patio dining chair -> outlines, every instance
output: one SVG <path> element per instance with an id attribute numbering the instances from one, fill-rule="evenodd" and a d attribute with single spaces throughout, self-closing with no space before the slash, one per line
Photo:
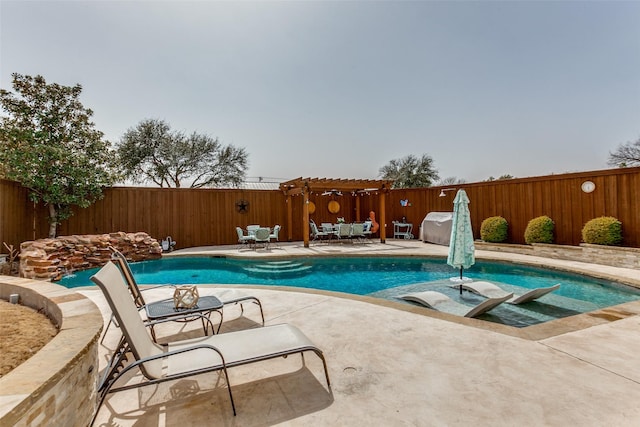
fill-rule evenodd
<path id="1" fill-rule="evenodd" d="M 251 247 L 255 242 L 255 236 L 252 234 L 245 235 L 241 227 L 236 227 L 236 230 L 238 238 L 238 242 L 239 244 L 238 249 L 240 249 L 244 246 L 248 246 Z"/>
<path id="2" fill-rule="evenodd" d="M 343 240 L 352 238 L 351 237 L 351 229 L 352 225 L 350 224 L 345 223 L 341 223 L 336 225 L 337 229 L 336 231 L 336 235 L 338 238 Z"/>
<path id="3" fill-rule="evenodd" d="M 318 241 L 330 239 L 331 235 L 329 232 L 323 231 L 319 231 L 317 226 L 315 222 L 311 219 L 309 223 L 310 226 L 312 238 L 313 241 Z"/>
<path id="4" fill-rule="evenodd" d="M 373 233 L 371 232 L 372 222 L 370 221 L 365 221 L 363 224 L 363 234 L 365 237 L 365 239 L 367 239 L 371 237 Z"/>
<path id="5" fill-rule="evenodd" d="M 360 242 L 363 242 L 365 237 L 364 230 L 364 224 L 362 223 L 353 223 L 351 227 L 351 232 L 350 236 L 352 240 L 356 240 Z"/>
<path id="6" fill-rule="evenodd" d="M 273 242 L 277 247 L 279 242 L 279 237 L 280 225 L 275 225 L 272 232 L 271 232 L 269 237 L 270 239 L 270 244 L 272 240 Z"/>
<path id="7" fill-rule="evenodd" d="M 197 305 L 190 309 L 175 309 L 173 299 L 165 299 L 158 301 L 146 302 L 125 256 L 119 251 L 110 246 L 112 253 L 112 259 L 119 269 L 124 279 L 128 289 L 138 310 L 144 310 L 150 324 L 151 334 L 154 341 L 156 340 L 154 322 L 161 319 L 175 320 L 180 322 L 201 320 L 205 335 L 208 335 L 208 328 L 211 324 L 212 334 L 218 332 L 222 324 L 224 306 L 240 304 L 241 314 L 245 314 L 243 303 L 251 302 L 259 306 L 261 317 L 261 324 L 264 325 L 264 314 L 260 300 L 253 296 L 236 291 L 221 294 L 219 298 L 215 296 L 201 296 L 198 300 Z M 220 314 L 220 321 L 216 331 L 210 321 L 210 315 L 214 310 Z M 113 314 L 105 330 L 101 342 L 102 343 L 110 326 L 115 320 Z M 190 313 L 191 317 L 185 316 Z"/>
<path id="8" fill-rule="evenodd" d="M 109 361 L 98 386 L 97 395 L 98 403 L 90 425 L 94 424 L 99 410 L 107 395 L 118 391 L 131 389 L 215 371 L 219 371 L 227 387 L 232 410 L 235 417 L 236 410 L 227 369 L 247 364 L 310 351 L 315 353 L 322 362 L 328 388 L 331 388 L 326 362 L 322 351 L 317 347 L 296 327 L 288 324 L 275 325 L 174 342 L 161 346 L 154 342 L 138 313 L 137 308 L 126 289 L 123 277 L 117 267 L 110 261 L 90 278 L 102 291 L 123 333 L 120 343 Z M 122 378 L 130 380 L 129 372 L 137 369 L 142 373 L 143 381 L 135 383 L 118 381 Z M 129 363 L 128 354 L 132 354 L 134 360 Z"/>

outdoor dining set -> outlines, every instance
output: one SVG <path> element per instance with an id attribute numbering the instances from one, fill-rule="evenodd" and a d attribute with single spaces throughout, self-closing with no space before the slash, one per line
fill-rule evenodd
<path id="1" fill-rule="evenodd" d="M 321 241 L 328 242 L 332 240 L 339 241 L 362 242 L 366 242 L 368 238 L 372 235 L 371 229 L 372 221 L 367 221 L 360 223 L 321 223 L 320 227 L 312 220 L 310 220 L 310 230 L 313 241 Z"/>
<path id="2" fill-rule="evenodd" d="M 236 227 L 236 230 L 238 238 L 238 242 L 241 247 L 246 245 L 250 248 L 257 249 L 260 244 L 263 248 L 268 249 L 271 243 L 277 244 L 279 238 L 278 237 L 281 226 L 276 224 L 273 228 L 256 225 L 248 225 L 246 228 L 246 232 L 240 227 Z"/>

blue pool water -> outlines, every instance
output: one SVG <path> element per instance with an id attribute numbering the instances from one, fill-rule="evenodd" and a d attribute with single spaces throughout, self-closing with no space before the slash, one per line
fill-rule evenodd
<path id="1" fill-rule="evenodd" d="M 296 258 L 285 260 L 248 260 L 200 257 L 180 258 L 176 257 L 130 264 L 138 284 L 248 284 L 271 285 L 310 288 L 383 298 L 401 302 L 397 297 L 405 293 L 424 290 L 435 290 L 446 294 L 463 304 L 474 305 L 482 301 L 482 297 L 465 292 L 460 296 L 458 290 L 451 288 L 449 279 L 458 273 L 442 259 L 410 257 L 402 258 L 398 257 Z M 560 289 L 536 301 L 520 306 L 503 304 L 480 318 L 521 327 L 640 299 L 640 291 L 616 283 L 575 274 L 508 263 L 478 262 L 464 273 L 465 277 L 493 282 L 506 290 L 521 294 L 529 289 L 562 283 Z M 69 288 L 93 285 L 89 278 L 97 269 L 78 272 L 63 279 L 58 283 Z"/>

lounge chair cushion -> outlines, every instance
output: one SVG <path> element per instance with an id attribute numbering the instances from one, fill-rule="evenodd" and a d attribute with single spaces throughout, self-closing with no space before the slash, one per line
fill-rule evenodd
<path id="1" fill-rule="evenodd" d="M 227 367 L 243 364 L 252 359 L 259 360 L 267 355 L 275 357 L 298 351 L 302 348 L 315 349 L 313 343 L 295 326 L 287 324 L 279 324 L 255 329 L 251 329 L 186 340 L 169 344 L 169 351 L 179 350 L 201 344 L 211 345 L 217 348 L 224 356 Z M 214 362 L 212 352 L 206 349 L 201 349 L 169 358 L 168 372 L 170 376 L 198 369 L 211 367 Z M 221 361 L 217 358 L 214 363 L 221 365 Z"/>

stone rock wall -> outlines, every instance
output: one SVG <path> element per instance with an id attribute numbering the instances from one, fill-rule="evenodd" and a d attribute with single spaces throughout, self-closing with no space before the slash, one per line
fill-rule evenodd
<path id="1" fill-rule="evenodd" d="M 20 277 L 42 280 L 59 280 L 63 275 L 77 271 L 102 266 L 111 258 L 110 246 L 115 248 L 124 254 L 129 260 L 137 261 L 160 258 L 162 253 L 161 247 L 157 240 L 143 232 L 133 233 L 118 232 L 109 234 L 93 235 L 74 235 L 23 242 L 20 249 Z"/>
<path id="2" fill-rule="evenodd" d="M 578 246 L 536 243 L 529 245 L 490 243 L 476 241 L 475 244 L 476 249 L 516 253 L 528 255 L 582 262 L 634 269 L 640 269 L 640 248 L 597 245 L 582 243 Z"/>

